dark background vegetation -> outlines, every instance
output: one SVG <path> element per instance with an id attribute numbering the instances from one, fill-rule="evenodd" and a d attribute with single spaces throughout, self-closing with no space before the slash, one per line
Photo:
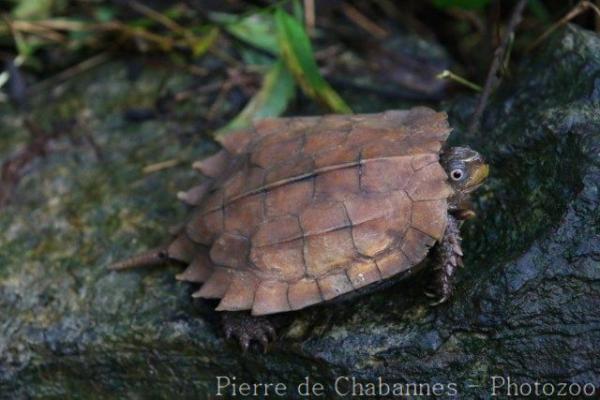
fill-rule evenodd
<path id="1" fill-rule="evenodd" d="M 592 2 L 529 0 L 523 12 L 523 20 L 514 33 L 507 26 L 516 2 L 495 0 L 361 1 L 317 0 L 271 2 L 265 1 L 206 0 L 170 1 L 32 0 L 0 1 L 3 12 L 0 27 L 0 55 L 4 69 L 0 76 L 3 101 L 11 101 L 19 108 L 27 107 L 28 99 L 82 72 L 114 59 L 129 59 L 131 76 L 147 65 L 157 65 L 196 75 L 198 81 L 181 93 L 162 93 L 156 104 L 147 104 L 129 110 L 129 118 L 141 120 L 167 114 L 182 100 L 195 96 L 207 109 L 188 116 L 197 120 L 200 131 L 207 133 L 220 128 L 244 125 L 252 118 L 283 114 L 338 112 L 350 112 L 350 101 L 357 112 L 377 110 L 378 99 L 409 100 L 435 103 L 474 88 L 435 77 L 446 70 L 483 87 L 495 50 L 502 45 L 503 36 L 510 36 L 496 77 L 511 76 L 511 65 L 528 54 L 544 32 L 569 20 L 592 30 L 600 28 L 600 15 Z M 407 34 L 427 42 L 406 41 Z M 355 101 L 352 97 L 364 97 L 366 101 Z M 434 49 L 427 43 L 438 43 Z"/>

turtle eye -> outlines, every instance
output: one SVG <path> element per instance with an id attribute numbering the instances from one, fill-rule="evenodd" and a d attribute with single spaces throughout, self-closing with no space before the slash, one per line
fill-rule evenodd
<path id="1" fill-rule="evenodd" d="M 452 180 L 457 181 L 461 180 L 464 176 L 464 172 L 460 169 L 455 169 L 451 171 L 450 176 Z"/>

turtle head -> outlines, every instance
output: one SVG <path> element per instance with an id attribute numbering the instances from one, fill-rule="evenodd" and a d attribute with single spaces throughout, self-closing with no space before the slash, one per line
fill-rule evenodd
<path id="1" fill-rule="evenodd" d="M 464 208 L 459 203 L 463 202 L 468 196 L 468 194 L 477 189 L 485 180 L 489 173 L 489 167 L 481 155 L 477 152 L 467 147 L 452 147 L 440 153 L 440 161 L 448 176 L 450 184 L 454 190 L 455 194 L 450 200 L 451 204 L 455 209 Z"/>

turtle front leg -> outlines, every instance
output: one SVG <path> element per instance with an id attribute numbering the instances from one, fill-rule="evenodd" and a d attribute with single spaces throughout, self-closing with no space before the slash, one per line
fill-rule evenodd
<path id="1" fill-rule="evenodd" d="M 265 353 L 269 343 L 276 339 L 276 332 L 272 323 L 265 317 L 254 317 L 246 312 L 223 312 L 222 317 L 222 322 L 225 335 L 228 339 L 233 337 L 238 340 L 244 352 L 246 352 L 250 346 L 252 341 L 259 343 Z"/>
<path id="2" fill-rule="evenodd" d="M 439 305 L 445 302 L 451 297 L 454 287 L 454 277 L 455 273 L 459 267 L 463 266 L 462 258 L 463 254 L 460 243 L 461 242 L 460 231 L 460 223 L 453 215 L 448 215 L 448 224 L 442 240 L 435 248 L 435 262 L 433 284 L 433 293 L 425 293 L 429 296 L 438 299 L 430 305 L 435 306 Z"/>

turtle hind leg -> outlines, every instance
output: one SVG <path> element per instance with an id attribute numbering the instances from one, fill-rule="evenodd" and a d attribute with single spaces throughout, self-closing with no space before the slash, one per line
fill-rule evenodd
<path id="1" fill-rule="evenodd" d="M 462 258 L 463 254 L 460 243 L 461 242 L 459 221 L 450 214 L 448 217 L 448 224 L 442 240 L 435 248 L 435 260 L 434 275 L 432 285 L 433 292 L 425 293 L 430 297 L 438 299 L 430 305 L 435 306 L 445 303 L 451 296 L 454 288 L 454 280 L 455 274 L 458 268 L 463 266 Z"/>
<path id="2" fill-rule="evenodd" d="M 269 343 L 276 339 L 276 332 L 273 323 L 266 317 L 253 317 L 247 312 L 223 312 L 222 317 L 223 328 L 226 338 L 234 338 L 238 340 L 244 352 L 248 350 L 252 342 L 260 344 L 265 353 Z"/>
<path id="3" fill-rule="evenodd" d="M 148 267 L 163 264 L 169 259 L 168 250 L 168 246 L 162 246 L 144 252 L 137 255 L 112 264 L 107 269 L 114 270 L 121 270 L 142 267 Z"/>

